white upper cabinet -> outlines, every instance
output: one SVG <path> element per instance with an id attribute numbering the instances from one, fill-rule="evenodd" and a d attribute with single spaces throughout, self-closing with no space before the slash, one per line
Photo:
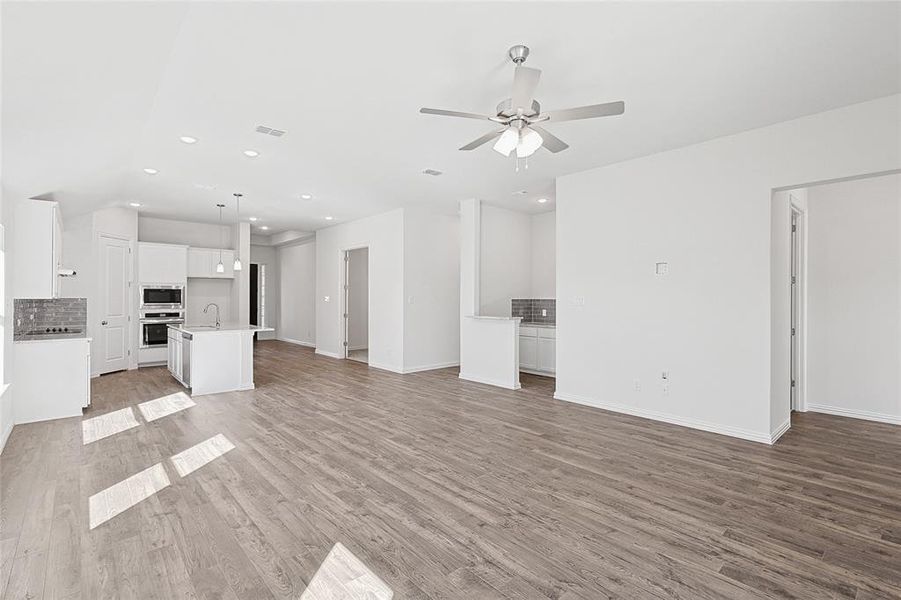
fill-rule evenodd
<path id="1" fill-rule="evenodd" d="M 12 239 L 14 260 L 13 265 L 13 297 L 22 298 L 59 298 L 59 271 L 61 267 L 62 247 L 62 230 L 58 202 L 35 200 L 24 200 L 16 203 L 14 211 L 13 235 Z"/>
<path id="2" fill-rule="evenodd" d="M 138 249 L 138 276 L 141 284 L 173 284 L 184 283 L 187 277 L 188 261 L 188 247 L 183 245 L 164 244 L 141 242 Z"/>
<path id="3" fill-rule="evenodd" d="M 198 248 L 192 247 L 188 249 L 187 270 L 187 278 L 217 278 L 234 279 L 234 250 L 222 249 Z M 216 268 L 220 260 L 220 252 L 221 254 L 221 259 L 224 269 L 224 273 L 217 273 Z"/>

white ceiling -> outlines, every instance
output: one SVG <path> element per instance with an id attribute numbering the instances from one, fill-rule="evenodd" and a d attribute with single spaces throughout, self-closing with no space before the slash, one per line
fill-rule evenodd
<path id="1" fill-rule="evenodd" d="M 2 180 L 8 194 L 57 198 L 68 215 L 138 200 L 147 215 L 215 222 L 215 202 L 232 203 L 232 191 L 244 192 L 243 214 L 257 216 L 273 230 L 310 230 L 401 206 L 428 204 L 452 210 L 456 200 L 474 196 L 498 205 L 534 211 L 552 208 L 556 176 L 725 135 L 901 91 L 901 4 L 895 2 L 675 3 L 252 3 L 79 3 L 4 3 L 2 7 Z M 532 47 L 527 65 L 544 69 L 536 97 L 546 110 L 623 99 L 627 103 L 625 116 L 546 125 L 572 147 L 556 156 L 541 149 L 520 174 L 488 145 L 467 154 L 456 149 L 490 129 L 488 123 L 421 115 L 420 106 L 488 113 L 509 94 L 513 66 L 504 59 L 507 48 L 519 42 Z M 281 139 L 255 133 L 257 124 L 287 130 Z M 445 171 L 439 178 L 420 174 L 425 167 Z M 181 134 L 200 138 L 194 146 L 178 142 Z M 252 160 L 241 153 L 249 147 L 262 153 Z M 157 176 L 144 175 L 144 166 L 159 169 Z M 553 198 L 543 206 L 535 201 L 542 194 Z"/>

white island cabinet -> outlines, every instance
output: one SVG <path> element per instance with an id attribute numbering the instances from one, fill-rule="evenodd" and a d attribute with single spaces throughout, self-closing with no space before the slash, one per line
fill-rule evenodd
<path id="1" fill-rule="evenodd" d="M 185 386 L 191 388 L 192 396 L 253 389 L 253 338 L 256 331 L 271 331 L 271 329 L 254 326 L 208 326 L 170 325 L 168 341 L 168 367 L 173 376 Z"/>

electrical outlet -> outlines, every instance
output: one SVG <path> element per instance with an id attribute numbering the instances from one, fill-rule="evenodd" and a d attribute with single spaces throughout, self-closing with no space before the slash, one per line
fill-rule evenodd
<path id="1" fill-rule="evenodd" d="M 641 383 L 640 379 L 634 379 L 633 382 L 633 389 L 636 393 L 641 391 Z"/>
<path id="2" fill-rule="evenodd" d="M 542 317 L 546 317 L 547 315 L 547 309 L 541 309 L 541 315 Z"/>

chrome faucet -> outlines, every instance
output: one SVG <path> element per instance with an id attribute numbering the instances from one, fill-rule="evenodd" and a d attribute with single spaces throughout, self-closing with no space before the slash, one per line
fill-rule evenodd
<path id="1" fill-rule="evenodd" d="M 215 307 L 216 311 L 216 315 L 215 326 L 217 329 L 220 328 L 220 309 L 217 303 L 210 303 L 201 311 L 205 314 L 207 313 L 210 307 Z"/>

